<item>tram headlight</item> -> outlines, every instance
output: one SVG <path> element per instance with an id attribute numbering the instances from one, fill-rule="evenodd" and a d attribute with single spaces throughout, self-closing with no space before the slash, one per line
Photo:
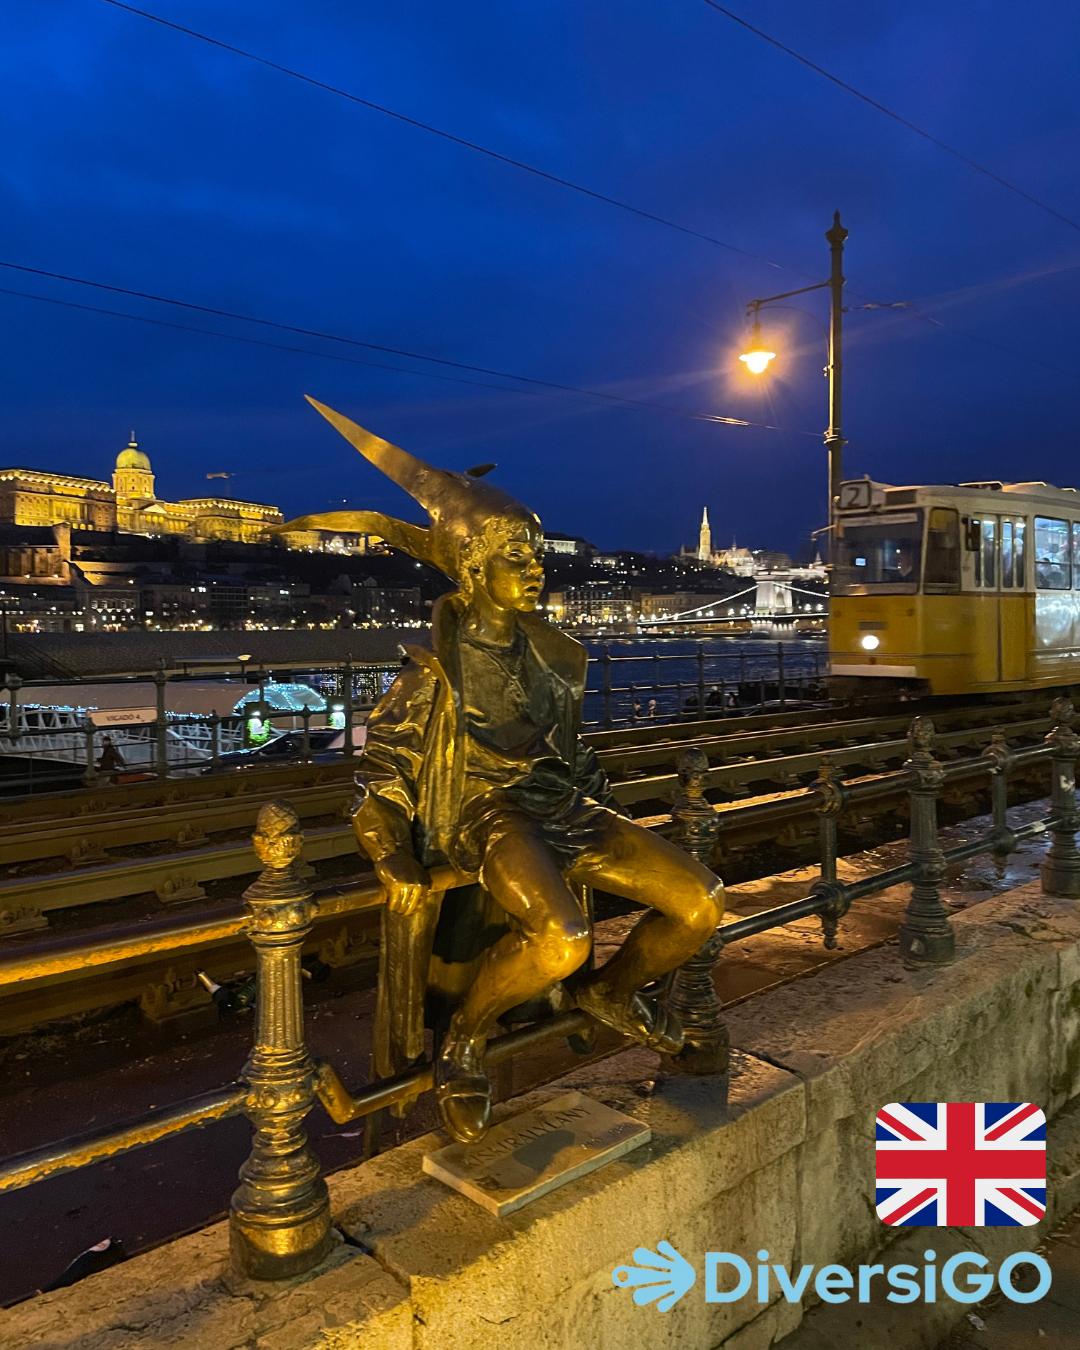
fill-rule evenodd
<path id="1" fill-rule="evenodd" d="M 863 636 L 860 640 L 860 644 L 863 649 L 867 651 L 875 651 L 880 645 L 880 639 L 875 635 L 870 633 Z"/>

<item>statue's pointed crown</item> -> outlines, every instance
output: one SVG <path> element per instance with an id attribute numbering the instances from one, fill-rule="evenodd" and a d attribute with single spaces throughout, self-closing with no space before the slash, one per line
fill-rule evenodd
<path id="1" fill-rule="evenodd" d="M 540 524 L 534 513 L 504 491 L 473 476 L 435 468 L 400 447 L 378 437 L 326 405 L 306 395 L 310 402 L 361 454 L 407 492 L 426 510 L 430 523 L 426 528 L 373 511 L 343 511 L 303 517 L 276 528 L 278 533 L 311 529 L 345 530 L 377 534 L 420 561 L 434 565 L 453 580 L 461 581 L 467 549 L 495 521 L 509 526 L 523 524 L 539 533 Z"/>

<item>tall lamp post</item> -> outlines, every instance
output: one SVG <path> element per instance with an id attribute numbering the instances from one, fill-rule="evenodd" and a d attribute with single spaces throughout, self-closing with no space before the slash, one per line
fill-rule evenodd
<path id="1" fill-rule="evenodd" d="M 754 320 L 748 349 L 739 358 L 754 375 L 761 375 L 777 354 L 770 350 L 761 333 L 759 315 L 762 307 L 796 296 L 827 288 L 831 291 L 830 322 L 828 337 L 829 423 L 824 439 L 828 454 L 828 521 L 831 526 L 834 503 L 838 496 L 843 473 L 843 448 L 846 442 L 841 429 L 842 375 L 842 328 L 844 276 L 842 270 L 844 243 L 848 237 L 848 231 L 842 224 L 837 210 L 832 227 L 824 234 L 830 246 L 831 268 L 829 280 L 796 290 L 751 301 L 747 306 L 747 315 Z M 833 553 L 830 531 L 830 559 Z"/>

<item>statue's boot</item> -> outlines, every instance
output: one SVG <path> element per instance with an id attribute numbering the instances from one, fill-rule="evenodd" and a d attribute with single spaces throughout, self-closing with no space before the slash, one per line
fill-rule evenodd
<path id="1" fill-rule="evenodd" d="M 490 1121 L 492 1094 L 490 1081 L 485 1071 L 483 1052 L 475 1049 L 470 1041 L 456 1040 L 448 1034 L 434 1067 L 436 1101 L 446 1130 L 457 1141 L 464 1144 L 476 1143 L 487 1131 Z"/>
<path id="2" fill-rule="evenodd" d="M 684 1042 L 683 1028 L 675 1014 L 664 1005 L 639 993 L 634 993 L 625 997 L 613 995 L 597 982 L 587 981 L 578 988 L 576 995 L 578 1007 L 603 1023 L 651 1049 L 665 1055 L 674 1055 L 680 1051 Z"/>

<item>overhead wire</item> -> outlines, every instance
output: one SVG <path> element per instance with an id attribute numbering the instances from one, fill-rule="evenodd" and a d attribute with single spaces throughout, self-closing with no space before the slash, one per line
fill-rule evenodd
<path id="1" fill-rule="evenodd" d="M 232 319 L 387 353 L 539 386 L 535 389 L 522 389 L 400 367 L 266 341 L 78 303 L 71 301 L 3 288 L 0 293 L 143 323 L 290 352 L 430 378 L 435 378 L 514 393 L 548 397 L 581 404 L 583 398 L 601 400 L 610 405 L 642 409 L 684 419 L 818 437 L 818 433 L 781 427 L 715 414 L 681 409 L 668 405 L 539 379 L 429 356 L 340 336 L 149 294 L 0 261 L 1 266 L 190 309 Z"/>
<path id="2" fill-rule="evenodd" d="M 1074 373 L 1032 356 L 1026 352 L 1011 348 L 979 335 L 948 325 L 921 310 L 912 301 L 884 302 L 872 300 L 865 304 L 851 307 L 855 310 L 888 309 L 902 310 L 919 320 L 949 332 L 955 333 L 988 346 L 1002 353 L 1024 360 L 1060 375 L 1075 383 L 1077 378 Z"/>
<path id="3" fill-rule="evenodd" d="M 748 250 L 593 189 L 390 108 L 249 51 L 117 0 L 104 0 L 105 3 L 259 64 L 327 92 L 463 147 L 644 219 L 744 256 L 771 268 L 805 277 L 809 274 L 775 262 Z"/>
<path id="4" fill-rule="evenodd" d="M 880 112 L 962 162 L 966 165 L 1074 229 L 1080 231 L 1080 224 L 1040 199 L 986 167 L 848 83 L 713 0 L 703 0 L 706 5 Z M 106 0 L 113 4 L 117 0 Z"/>
<path id="5" fill-rule="evenodd" d="M 811 279 L 811 274 L 774 261 L 720 239 L 675 222 L 432 125 L 234 45 L 119 0 L 103 0 L 107 4 L 266 67 L 401 122 L 647 220 L 739 254 L 774 269 Z M 712 0 L 704 0 L 711 8 L 955 157 L 1074 228 L 1080 229 L 1077 223 L 929 133 Z M 915 318 L 1059 373 L 1067 373 L 1049 364 L 926 315 L 909 303 L 904 305 Z M 863 294 L 863 298 L 881 307 L 891 307 Z"/>
<path id="6" fill-rule="evenodd" d="M 223 41 L 118 0 L 104 0 L 112 6 L 254 62 L 416 128 L 632 214 L 795 275 L 809 275 L 531 165 Z M 285 324 L 20 265 L 0 261 L 0 266 L 246 322 L 422 361 L 533 385 L 552 392 L 548 396 L 576 402 L 585 397 L 696 420 L 782 431 L 789 429 L 719 415 L 689 412 L 666 405 L 541 380 Z M 394 366 L 227 334 L 17 291 L 5 291 L 12 295 L 156 325 L 360 365 L 519 393 L 538 392 Z M 710 7 L 951 154 L 1077 229 L 1078 225 L 892 111 L 711 0 L 705 0 Z M 918 319 L 1063 374 L 1056 367 L 963 330 L 956 329 L 918 310 L 911 302 L 880 302 L 864 296 L 869 303 L 859 308 L 902 308 Z M 817 436 L 814 432 L 799 431 L 794 434 Z"/>

